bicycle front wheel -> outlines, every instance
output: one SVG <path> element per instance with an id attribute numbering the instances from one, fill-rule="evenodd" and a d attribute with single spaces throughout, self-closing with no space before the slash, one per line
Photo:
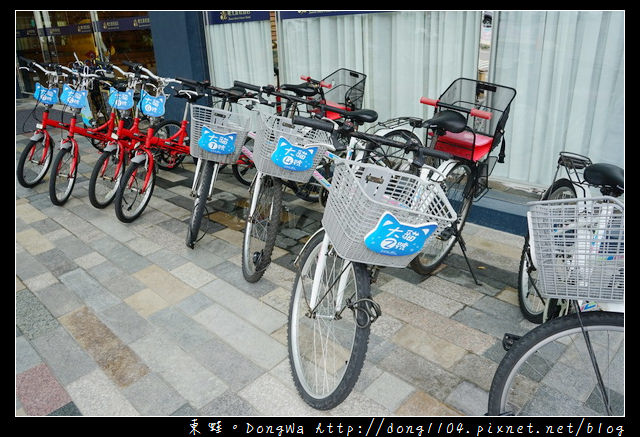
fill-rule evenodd
<path id="1" fill-rule="evenodd" d="M 198 238 L 198 234 L 200 230 L 211 183 L 216 165 L 219 165 L 213 161 L 203 160 L 201 174 L 198 182 L 194 204 L 187 232 L 186 240 L 186 244 L 189 248 L 193 249 Z M 197 175 L 193 177 L 198 177 Z"/>
<path id="2" fill-rule="evenodd" d="M 153 164 L 146 162 L 135 162 L 130 165 L 124 175 L 121 181 L 115 197 L 115 209 L 116 215 L 120 221 L 127 223 L 134 221 L 141 215 L 149 202 L 155 186 L 155 176 L 153 168 Z"/>
<path id="3" fill-rule="evenodd" d="M 325 258 L 325 267 L 319 274 L 318 304 L 311 308 L 310 302 L 315 273 L 325 232 L 318 232 L 306 245 L 300 259 L 300 268 L 294 283 L 290 306 L 288 328 L 289 359 L 295 385 L 303 400 L 316 409 L 325 410 L 339 405 L 350 393 L 359 377 L 366 353 L 370 331 L 369 309 L 371 304 L 369 275 L 365 265 L 346 261 L 336 255 L 330 246 Z"/>
<path id="4" fill-rule="evenodd" d="M 586 416 L 605 415 L 624 415 L 624 315 L 620 313 L 594 311 L 559 317 L 538 326 L 514 343 L 502 360 L 497 369 L 489 392 L 488 411 L 490 415 Z"/>
<path id="5" fill-rule="evenodd" d="M 260 185 L 256 190 L 257 178 L 251 190 L 250 204 L 255 201 L 255 209 L 252 214 L 249 205 L 245 225 L 242 255 L 242 270 L 244 278 L 249 282 L 257 282 L 263 275 L 270 263 L 280 223 L 280 215 L 282 207 L 282 184 L 280 179 L 262 175 Z"/>
<path id="6" fill-rule="evenodd" d="M 100 155 L 95 164 L 90 178 L 88 190 L 88 196 L 91 203 L 95 208 L 103 209 L 112 203 L 116 195 L 124 168 L 124 159 L 120 160 L 120 155 L 118 151 L 104 152 Z"/>
<path id="7" fill-rule="evenodd" d="M 445 193 L 451 205 L 457 213 L 457 221 L 435 238 L 429 238 L 426 242 L 420 254 L 411 261 L 410 265 L 413 270 L 420 274 L 427 275 L 432 273 L 442 263 L 457 241 L 457 234 L 461 232 L 466 222 L 468 214 L 472 205 L 472 201 L 471 186 L 473 182 L 472 170 L 468 165 L 460 163 L 454 166 L 451 171 L 447 174 L 445 182 Z"/>
<path id="8" fill-rule="evenodd" d="M 45 147 L 45 138 L 38 140 L 31 140 L 23 150 L 18 162 L 17 173 L 18 182 L 24 187 L 31 188 L 37 185 L 45 176 L 50 166 L 53 154 L 53 147 Z"/>
<path id="9" fill-rule="evenodd" d="M 60 206 L 65 204 L 71 195 L 74 187 L 77 176 L 79 160 L 74 155 L 72 148 L 66 148 L 60 150 L 54 159 L 51 177 L 49 183 L 49 193 L 51 202 L 55 205 Z"/>

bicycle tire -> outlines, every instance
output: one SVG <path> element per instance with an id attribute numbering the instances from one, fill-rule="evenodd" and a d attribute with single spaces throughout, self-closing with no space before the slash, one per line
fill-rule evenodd
<path id="1" fill-rule="evenodd" d="M 445 182 L 446 186 L 445 191 L 447 197 L 450 203 L 455 210 L 458 217 L 455 223 L 449 228 L 449 232 L 443 232 L 440 236 L 433 238 L 429 238 L 426 242 L 420 254 L 413 259 L 409 265 L 413 270 L 422 275 L 428 275 L 433 273 L 444 261 L 458 240 L 457 234 L 462 232 L 472 205 L 472 194 L 471 189 L 474 181 L 473 170 L 467 165 L 463 163 L 458 163 L 448 173 Z"/>
<path id="2" fill-rule="evenodd" d="M 249 205 L 250 205 L 254 195 L 257 196 L 256 207 L 253 215 L 249 217 L 250 207 L 248 206 L 243 240 L 242 257 L 242 273 L 246 281 L 253 283 L 261 279 L 270 263 L 280 223 L 280 216 L 282 208 L 282 183 L 279 178 L 263 175 L 259 194 L 255 192 L 255 183 L 252 187 Z"/>
<path id="3" fill-rule="evenodd" d="M 125 170 L 124 162 L 121 163 L 119 170 L 118 169 L 119 162 L 118 151 L 103 152 L 96 161 L 90 177 L 88 189 L 88 196 L 91 204 L 98 209 L 104 209 L 112 203 L 116 196 L 119 185 L 120 179 Z"/>
<path id="4" fill-rule="evenodd" d="M 165 170 L 171 170 L 179 166 L 187 155 L 188 154 L 173 154 L 163 150 L 159 150 L 154 154 L 156 155 L 155 162 L 158 168 Z M 181 123 L 174 120 L 163 120 L 154 127 L 154 136 L 161 138 L 168 138 L 174 135 L 181 127 Z M 188 147 L 189 143 L 188 138 L 185 138 L 185 146 Z"/>
<path id="5" fill-rule="evenodd" d="M 610 412 L 616 415 L 624 413 L 624 313 L 593 311 L 560 317 L 539 325 L 515 342 L 503 358 L 495 372 L 489 393 L 488 415 L 515 415 L 594 416 L 606 414 L 604 397 L 598 387 L 591 358 L 586 352 L 582 326 L 595 346 L 596 360 L 603 376 L 607 379 L 606 390 Z M 590 377 L 585 381 L 576 381 L 578 376 Z M 604 345 L 614 347 L 613 352 L 605 349 Z"/>
<path id="6" fill-rule="evenodd" d="M 32 188 L 41 182 L 45 176 L 51 164 L 53 155 L 53 147 L 49 146 L 46 151 L 46 158 L 33 162 L 32 157 L 38 156 L 42 157 L 44 152 L 44 138 L 39 140 L 30 140 L 21 153 L 18 163 L 16 173 L 19 184 L 26 188 Z M 42 153 L 38 153 L 40 148 L 38 145 L 42 146 Z M 32 167 L 37 170 L 30 171 Z"/>
<path id="7" fill-rule="evenodd" d="M 147 167 L 147 160 L 140 162 L 133 162 L 127 169 L 122 178 L 114 200 L 116 216 L 121 222 L 128 223 L 132 222 L 138 218 L 143 213 L 151 198 L 155 185 L 155 174 L 152 163 Z M 146 174 L 150 174 L 147 188 L 142 194 L 139 190 L 143 185 Z"/>
<path id="8" fill-rule="evenodd" d="M 346 281 L 346 289 L 339 307 L 344 310 L 336 314 L 336 297 L 333 292 L 339 287 L 323 287 L 317 295 L 324 296 L 314 312 L 309 308 L 308 300 L 312 285 L 318 255 L 325 232 L 317 232 L 301 252 L 300 264 L 291 295 L 288 325 L 288 351 L 291 371 L 295 386 L 301 397 L 307 404 L 318 410 L 326 410 L 336 407 L 350 394 L 360 374 L 367 352 L 370 330 L 364 311 L 360 311 L 371 297 L 370 280 L 366 265 L 352 262 L 344 268 L 342 259 L 330 251 L 322 278 L 321 286 L 340 282 L 335 272 L 348 274 L 350 279 Z M 333 335 L 330 339 L 321 338 L 324 334 Z M 337 356 L 331 357 L 325 356 L 334 352 Z M 343 305 L 350 298 L 350 304 Z M 328 369 L 331 364 L 335 368 Z"/>
<path id="9" fill-rule="evenodd" d="M 519 307 L 522 314 L 526 319 L 533 323 L 539 324 L 543 322 L 545 310 L 547 308 L 547 319 L 557 317 L 559 313 L 558 303 L 558 299 L 551 299 L 548 306 L 541 298 L 536 290 L 537 276 L 535 269 L 531 266 L 529 250 L 529 236 L 527 231 L 524 243 L 519 266 L 518 281 L 518 297 Z M 541 200 L 550 200 L 564 198 L 575 198 L 576 194 L 575 187 L 571 181 L 563 178 L 555 181 L 543 195 Z"/>
<path id="10" fill-rule="evenodd" d="M 79 162 L 79 156 L 76 163 L 76 159 L 71 148 L 64 148 L 59 151 L 54 159 L 51 175 L 49 182 L 49 196 L 51 201 L 54 205 L 61 206 L 65 204 L 71 196 L 77 177 Z"/>
<path id="11" fill-rule="evenodd" d="M 202 217 L 206 206 L 209 190 L 215 167 L 217 165 L 214 161 L 203 160 L 204 162 L 202 166 L 201 175 L 197 186 L 194 204 L 187 231 L 186 242 L 187 247 L 193 249 L 198 238 L 198 234 L 201 226 Z"/>
<path id="12" fill-rule="evenodd" d="M 251 159 L 242 153 L 238 159 L 238 162 L 242 161 L 242 164 L 237 163 L 232 165 L 232 172 L 235 178 L 242 184 L 246 186 L 250 186 L 257 172 L 255 165 Z M 244 144 L 245 147 L 252 151 L 253 149 L 253 138 L 247 137 Z"/>

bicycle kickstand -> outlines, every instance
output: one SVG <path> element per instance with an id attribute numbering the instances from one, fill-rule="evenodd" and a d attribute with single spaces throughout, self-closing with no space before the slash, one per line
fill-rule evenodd
<path id="1" fill-rule="evenodd" d="M 456 235 L 459 245 L 472 277 L 476 285 L 482 285 L 477 279 L 466 253 L 466 245 L 462 236 L 462 235 L 456 227 L 454 231 Z"/>

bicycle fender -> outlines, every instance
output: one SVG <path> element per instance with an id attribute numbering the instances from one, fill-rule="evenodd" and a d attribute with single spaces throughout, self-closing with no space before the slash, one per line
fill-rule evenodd
<path id="1" fill-rule="evenodd" d="M 103 152 L 109 153 L 117 150 L 117 145 L 113 143 L 109 143 L 104 147 Z"/>
<path id="2" fill-rule="evenodd" d="M 299 259 L 301 255 L 304 251 L 309 243 L 317 233 L 324 232 L 324 228 L 322 227 L 321 227 L 308 238 L 302 249 L 301 249 L 293 262 L 294 267 L 299 267 L 298 265 Z"/>
<path id="3" fill-rule="evenodd" d="M 64 140 L 60 145 L 60 150 L 70 150 L 72 147 L 72 142 L 68 140 Z"/>
<path id="4" fill-rule="evenodd" d="M 44 138 L 44 134 L 42 131 L 38 131 L 33 134 L 30 139 L 32 141 L 40 141 Z"/>
<path id="5" fill-rule="evenodd" d="M 131 163 L 140 164 L 146 161 L 147 157 L 145 154 L 139 154 L 137 155 L 131 159 Z"/>

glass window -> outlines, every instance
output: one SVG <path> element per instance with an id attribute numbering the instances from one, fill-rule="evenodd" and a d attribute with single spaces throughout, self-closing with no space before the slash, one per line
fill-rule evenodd
<path id="1" fill-rule="evenodd" d="M 121 65 L 123 61 L 142 63 L 151 71 L 156 72 L 156 65 L 149 20 L 147 11 L 97 11 L 98 20 L 97 29 L 100 33 L 98 44 L 100 45 L 101 52 L 109 58 L 115 65 Z"/>

